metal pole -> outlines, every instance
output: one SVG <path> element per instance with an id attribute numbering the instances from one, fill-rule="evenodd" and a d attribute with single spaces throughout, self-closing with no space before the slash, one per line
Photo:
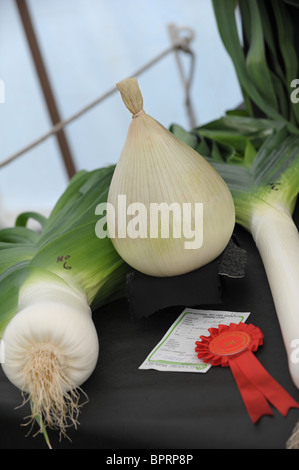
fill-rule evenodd
<path id="1" fill-rule="evenodd" d="M 29 12 L 27 5 L 26 0 L 16 0 L 16 4 L 19 11 L 29 46 L 42 89 L 44 96 L 53 125 L 57 124 L 61 121 L 60 117 L 51 86 L 43 60 Z M 57 139 L 64 162 L 69 178 L 71 178 L 76 172 L 75 166 L 73 160 L 67 140 L 63 129 L 60 129 L 56 134 Z"/>
<path id="2" fill-rule="evenodd" d="M 191 129 L 195 128 L 197 124 L 194 110 L 191 102 L 190 93 L 190 89 L 193 77 L 194 71 L 194 62 L 195 58 L 192 52 L 189 47 L 189 43 L 194 39 L 194 33 L 192 29 L 188 27 L 179 27 L 173 23 L 168 23 L 168 30 L 171 42 L 173 46 L 179 43 L 181 44 L 185 42 L 185 51 L 191 55 L 191 65 L 189 77 L 188 79 L 186 78 L 180 57 L 180 53 L 179 49 L 175 49 L 175 56 L 181 80 L 184 88 L 185 94 L 185 103 L 189 120 L 190 127 Z M 183 32 L 188 34 L 182 39 L 181 33 Z"/>

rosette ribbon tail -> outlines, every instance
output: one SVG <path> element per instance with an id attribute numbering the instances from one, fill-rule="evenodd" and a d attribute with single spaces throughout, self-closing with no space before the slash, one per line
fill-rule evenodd
<path id="1" fill-rule="evenodd" d="M 276 408 L 283 416 L 286 416 L 290 408 L 299 408 L 299 403 L 292 398 L 289 394 L 265 369 L 253 353 L 263 344 L 263 334 L 259 328 L 251 324 L 247 325 L 242 322 L 238 324 L 232 323 L 229 325 L 220 325 L 216 328 L 209 328 L 210 336 L 200 336 L 201 341 L 197 341 L 195 350 L 199 359 L 214 366 L 230 367 L 232 373 L 237 385 L 251 420 L 255 423 L 264 415 L 273 415 L 270 404 Z"/>
<path id="2" fill-rule="evenodd" d="M 251 351 L 247 350 L 239 355 L 228 359 L 229 365 L 242 397 L 247 410 L 254 424 L 264 415 L 273 415 L 269 402 L 284 416 L 286 416 L 290 408 L 299 408 L 299 405 L 288 393 L 266 370 Z"/>

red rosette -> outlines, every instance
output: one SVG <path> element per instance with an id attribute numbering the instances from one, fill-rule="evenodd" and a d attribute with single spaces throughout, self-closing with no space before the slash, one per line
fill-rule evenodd
<path id="1" fill-rule="evenodd" d="M 290 408 L 299 408 L 299 404 L 280 386 L 264 368 L 257 359 L 253 353 L 262 345 L 264 336 L 261 330 L 257 327 L 251 324 L 240 323 L 236 324 L 224 325 L 220 324 L 217 328 L 209 328 L 210 336 L 200 336 L 201 341 L 196 341 L 196 346 L 195 350 L 199 359 L 214 366 L 230 367 L 248 412 L 253 422 L 257 422 L 263 415 L 273 415 L 269 402 L 282 414 L 286 416 Z"/>
<path id="2" fill-rule="evenodd" d="M 208 329 L 210 336 L 200 336 L 201 341 L 196 341 L 196 346 L 195 350 L 199 359 L 203 360 L 203 362 L 209 363 L 214 366 L 220 365 L 223 367 L 229 367 L 229 356 L 237 355 L 243 352 L 245 348 L 237 352 L 234 351 L 233 348 L 228 345 L 226 353 L 219 350 L 219 354 L 216 353 L 216 349 L 210 349 L 210 344 L 215 343 L 216 339 L 220 339 L 230 332 L 231 336 L 227 336 L 229 342 L 235 341 L 232 345 L 240 344 L 240 350 L 243 344 L 242 340 L 242 336 L 237 334 L 240 332 L 244 333 L 250 337 L 250 341 L 247 346 L 247 349 L 255 352 L 263 343 L 264 336 L 261 330 L 257 327 L 251 324 L 246 324 L 242 322 L 238 324 L 232 323 L 228 325 L 219 324 L 218 328 L 212 328 Z M 241 338 L 241 341 L 236 341 Z"/>

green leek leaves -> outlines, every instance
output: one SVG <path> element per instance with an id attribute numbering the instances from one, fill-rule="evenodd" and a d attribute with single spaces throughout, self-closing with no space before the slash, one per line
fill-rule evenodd
<path id="1" fill-rule="evenodd" d="M 18 299 L 20 288 L 28 281 L 33 283 L 42 277 L 57 282 L 65 283 L 84 294 L 93 310 L 125 293 L 125 279 L 128 267 L 115 251 L 109 238 L 100 239 L 96 236 L 95 228 L 98 217 L 94 214 L 97 204 L 106 201 L 110 183 L 114 170 L 114 166 L 88 172 L 84 170 L 75 175 L 53 209 L 48 218 L 32 212 L 22 214 L 17 218 L 15 227 L 7 228 L 0 230 L 0 335 L 2 335 L 5 327 L 18 310 Z M 35 231 L 26 227 L 30 218 L 40 223 L 40 231 Z"/>
<path id="2" fill-rule="evenodd" d="M 249 229 L 251 206 L 254 202 L 262 199 L 275 206 L 283 207 L 292 213 L 299 188 L 299 136 L 289 133 L 284 123 L 264 119 L 252 118 L 235 118 L 230 115 L 194 130 L 190 133 L 194 139 L 193 144 L 196 150 L 198 141 L 205 137 L 206 147 L 205 157 L 223 177 L 232 192 L 236 210 L 236 221 Z M 171 130 L 182 138 L 185 132 L 185 141 L 190 141 L 187 132 L 177 126 L 172 126 Z M 224 145 L 231 149 L 230 153 L 222 151 Z M 219 150 L 215 159 L 215 144 Z"/>
<path id="3" fill-rule="evenodd" d="M 290 99 L 291 89 L 291 81 L 298 76 L 298 61 L 294 43 L 294 28 L 287 5 L 280 0 L 249 0 L 239 0 L 238 5 L 242 23 L 242 39 L 239 35 L 237 24 L 235 8 L 236 4 L 234 0 L 213 0 L 213 6 L 220 36 L 226 49 L 232 60 L 243 95 L 247 111 L 250 116 L 256 116 L 257 110 L 268 118 L 284 122 L 290 131 L 298 134 L 299 114 L 299 107 Z"/>

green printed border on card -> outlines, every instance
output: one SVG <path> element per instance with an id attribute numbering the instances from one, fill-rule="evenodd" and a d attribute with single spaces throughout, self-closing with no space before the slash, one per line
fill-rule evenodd
<path id="1" fill-rule="evenodd" d="M 152 360 L 151 358 L 166 341 L 172 333 L 177 327 L 179 323 L 183 320 L 186 315 L 190 314 L 194 314 L 194 312 L 190 311 L 186 311 L 180 318 L 173 326 L 171 330 L 169 332 L 157 347 L 152 353 L 148 359 L 148 363 L 165 364 L 177 365 L 186 366 L 192 366 L 198 370 L 203 369 L 207 367 L 207 364 L 201 363 L 195 363 L 177 362 L 173 361 L 157 360 Z"/>

